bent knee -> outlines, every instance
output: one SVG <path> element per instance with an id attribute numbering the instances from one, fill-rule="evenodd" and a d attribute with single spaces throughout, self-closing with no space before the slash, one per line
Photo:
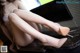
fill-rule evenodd
<path id="1" fill-rule="evenodd" d="M 15 13 L 11 13 L 8 15 L 8 19 L 12 19 L 16 17 L 16 14 Z"/>
<path id="2" fill-rule="evenodd" d="M 8 18 L 10 18 L 11 19 L 14 15 L 14 13 L 10 13 L 8 16 Z"/>
<path id="3" fill-rule="evenodd" d="M 19 11 L 19 9 L 16 9 L 12 12 L 15 13 Z"/>
<path id="4" fill-rule="evenodd" d="M 17 9 L 16 8 L 13 12 L 13 13 L 18 14 L 23 10 Z"/>
<path id="5" fill-rule="evenodd" d="M 26 11 L 24 10 L 16 9 L 12 12 L 14 13 L 18 15 L 24 14 L 22 13 Z"/>

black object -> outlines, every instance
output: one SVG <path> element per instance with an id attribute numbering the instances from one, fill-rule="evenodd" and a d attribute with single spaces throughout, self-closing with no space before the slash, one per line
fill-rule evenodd
<path id="1" fill-rule="evenodd" d="M 69 28 L 72 30 L 68 33 L 74 37 L 66 36 L 67 39 L 68 37 L 68 39 L 61 48 L 73 49 L 79 46 L 80 46 L 80 27 L 72 27 L 74 28 Z M 60 35 L 55 32 L 49 31 L 43 31 L 42 33 L 50 35 L 57 38 L 64 38 L 64 36 Z M 48 46 L 48 48 L 49 48 L 49 47 Z"/>
<path id="2" fill-rule="evenodd" d="M 68 38 L 67 42 L 63 45 L 64 48 L 73 49 L 79 46 L 80 46 L 80 27 L 73 27 L 75 28 L 71 28 L 71 30 L 69 34 L 73 36 L 73 38 L 69 37 Z"/>
<path id="3" fill-rule="evenodd" d="M 54 22 L 59 22 L 66 21 L 73 20 L 73 18 L 70 12 L 65 3 L 58 3 L 56 2 L 59 1 L 65 1 L 63 0 L 57 0 L 57 1 L 54 1 L 44 5 L 40 6 L 37 8 L 31 10 L 32 12 L 37 14 L 45 18 Z M 78 47 L 80 44 L 80 39 L 79 41 L 80 37 L 80 27 L 76 27 L 76 26 L 74 23 L 75 27 L 73 28 L 71 28 L 71 30 L 69 34 L 73 36 L 73 38 L 72 38 L 68 36 L 66 37 L 68 38 L 67 42 L 63 45 L 63 49 L 64 48 L 72 49 Z M 48 30 L 44 31 L 43 29 L 42 33 L 50 35 L 57 38 L 62 38 L 64 37 L 58 34 L 54 31 L 55 32 L 47 31 Z"/>
<path id="4" fill-rule="evenodd" d="M 42 5 L 38 7 L 31 10 L 32 12 L 37 14 L 47 19 L 55 22 L 59 22 L 63 21 L 72 20 L 72 17 L 69 11 L 70 10 L 68 10 L 66 5 L 62 3 L 57 3 L 57 1 L 53 1 L 44 5 Z"/>
<path id="5" fill-rule="evenodd" d="M 43 46 L 39 40 L 35 39 L 32 43 L 26 46 L 18 46 L 18 45 L 16 46 L 20 48 L 18 49 L 17 47 L 16 50 L 21 51 L 29 52 L 33 52 L 44 53 L 46 51 Z"/>

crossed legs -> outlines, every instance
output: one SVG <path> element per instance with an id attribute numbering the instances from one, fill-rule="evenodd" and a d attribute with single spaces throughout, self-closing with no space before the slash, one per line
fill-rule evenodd
<path id="1" fill-rule="evenodd" d="M 14 10 L 15 15 L 16 14 L 23 19 L 27 21 L 28 21 L 36 23 L 45 25 L 57 32 L 59 34 L 63 35 L 64 36 L 68 34 L 70 30 L 68 27 L 64 27 L 57 23 L 55 23 L 44 18 L 38 15 L 28 11 L 22 10 Z"/>
<path id="2" fill-rule="evenodd" d="M 67 38 L 58 39 L 45 34 L 43 34 L 36 30 L 35 28 L 33 28 L 31 25 L 29 25 L 30 24 L 24 21 L 24 18 L 26 21 L 30 21 L 35 23 L 40 23 L 40 24 L 43 24 L 46 25 L 50 27 L 56 31 L 59 30 L 60 27 L 62 27 L 59 25 L 58 27 L 56 24 L 43 18 L 39 18 L 40 19 L 40 21 L 38 20 L 33 19 L 30 17 L 31 15 L 28 14 L 27 16 L 27 13 L 23 11 L 17 11 L 16 13 L 12 13 L 9 15 L 9 20 L 14 23 L 19 29 L 22 30 L 24 33 L 28 33 L 32 37 L 36 38 L 36 39 L 40 40 L 44 46 L 45 45 L 45 46 L 53 46 L 53 47 L 57 47 L 57 48 L 61 47 L 66 42 Z M 35 18 L 34 16 L 31 17 Z M 43 20 L 42 22 L 41 20 Z M 38 17 L 36 18 L 37 19 Z M 20 13 L 18 14 L 18 13 Z M 29 19 L 29 18 L 31 18 Z M 58 29 L 56 30 L 56 29 Z M 22 14 L 22 15 L 21 15 Z M 49 22 L 49 23 L 48 22 Z M 47 24 L 48 23 L 48 24 Z M 56 26 L 55 26 L 56 25 Z M 17 39 L 16 40 L 17 40 Z"/>

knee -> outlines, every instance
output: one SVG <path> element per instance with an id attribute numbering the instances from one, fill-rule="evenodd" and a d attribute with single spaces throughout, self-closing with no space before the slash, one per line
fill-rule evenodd
<path id="1" fill-rule="evenodd" d="M 15 13 L 19 11 L 20 10 L 16 9 L 12 12 Z"/>
<path id="2" fill-rule="evenodd" d="M 15 18 L 13 17 L 17 14 L 13 13 L 10 13 L 8 16 L 8 18 L 9 20 L 13 18 Z"/>
<path id="3" fill-rule="evenodd" d="M 8 18 L 10 18 L 14 16 L 14 13 L 10 13 L 8 16 Z"/>
<path id="4" fill-rule="evenodd" d="M 23 11 L 19 9 L 16 9 L 12 12 L 18 15 Z"/>
<path id="5" fill-rule="evenodd" d="M 18 15 L 20 15 L 24 13 L 25 11 L 26 10 L 16 9 L 12 12 Z"/>

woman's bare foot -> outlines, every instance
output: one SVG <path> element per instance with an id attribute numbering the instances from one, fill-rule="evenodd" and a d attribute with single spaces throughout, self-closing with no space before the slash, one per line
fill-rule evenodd
<path id="1" fill-rule="evenodd" d="M 66 42 L 67 38 L 62 38 L 60 39 L 48 36 L 44 37 L 46 38 L 46 42 L 43 42 L 44 47 L 45 46 L 49 46 L 59 48 Z"/>
<path id="2" fill-rule="evenodd" d="M 48 26 L 59 34 L 65 36 L 69 33 L 70 29 L 67 27 L 62 26 L 59 24 L 58 23 L 50 22 L 50 24 L 48 24 Z"/>
<path id="3" fill-rule="evenodd" d="M 58 43 L 57 48 L 60 48 L 67 40 L 67 38 L 61 38 Z"/>
<path id="4" fill-rule="evenodd" d="M 48 46 L 55 47 L 56 48 L 60 48 L 67 40 L 67 38 L 64 38 L 60 39 L 58 41 L 54 42 L 54 39 L 51 43 L 51 41 L 49 42 L 48 40 L 48 42 L 43 44 L 43 45 Z"/>
<path id="5" fill-rule="evenodd" d="M 54 24 L 59 27 L 58 33 L 61 35 L 65 36 L 69 33 L 70 29 L 68 27 L 64 27 L 57 23 Z"/>

